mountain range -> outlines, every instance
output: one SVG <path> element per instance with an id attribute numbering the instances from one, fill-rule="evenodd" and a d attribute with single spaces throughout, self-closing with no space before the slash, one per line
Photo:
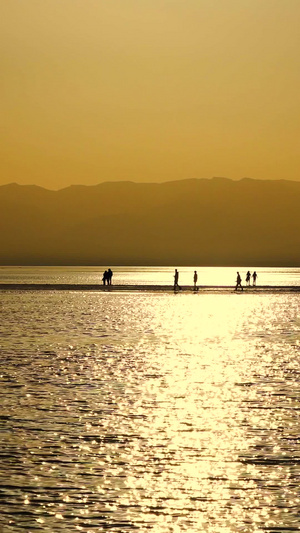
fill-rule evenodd
<path id="1" fill-rule="evenodd" d="M 255 180 L 247 178 L 237 181 L 224 178 L 194 179 L 161 183 L 105 182 L 95 186 L 73 186 L 57 191 L 48 190 L 37 186 L 19 185 L 14 183 L 0 186 L 0 264 L 5 265 L 179 265 L 300 266 L 300 182 L 284 180 L 271 181 Z"/>

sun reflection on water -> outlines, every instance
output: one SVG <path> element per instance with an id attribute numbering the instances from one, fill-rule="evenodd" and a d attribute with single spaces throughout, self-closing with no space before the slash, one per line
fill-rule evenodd
<path id="1" fill-rule="evenodd" d="M 7 299 L 0 328 L 2 335 L 1 397 L 3 412 L 0 422 L 3 433 L 1 479 L 4 505 L 0 525 L 10 531 L 75 531 L 82 530 L 94 533 L 101 528 L 113 531 L 150 530 L 158 533 L 178 531 L 237 532 L 271 531 L 298 527 L 300 459 L 299 436 L 299 306 L 299 295 L 181 294 L 176 295 L 152 294 L 70 294 L 63 298 L 58 293 L 40 294 L 39 306 L 31 294 L 14 295 Z"/>

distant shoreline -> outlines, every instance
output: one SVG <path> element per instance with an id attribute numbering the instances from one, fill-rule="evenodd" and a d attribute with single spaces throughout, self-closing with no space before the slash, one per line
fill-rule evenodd
<path id="1" fill-rule="evenodd" d="M 254 287 L 243 286 L 244 290 L 235 291 L 235 286 L 206 285 L 204 286 L 199 285 L 196 292 L 192 286 L 183 285 L 179 290 L 174 290 L 173 285 L 123 285 L 117 285 L 105 286 L 98 284 L 63 284 L 59 283 L 55 284 L 35 283 L 0 283 L 0 291 L 60 291 L 105 292 L 148 292 L 187 293 L 199 294 L 204 293 L 226 293 L 230 292 L 245 293 L 249 294 L 254 293 L 295 293 L 300 292 L 300 285 L 279 286 L 263 285 Z"/>

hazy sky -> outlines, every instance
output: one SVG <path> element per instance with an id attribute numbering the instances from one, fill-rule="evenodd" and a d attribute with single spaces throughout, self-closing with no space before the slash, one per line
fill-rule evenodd
<path id="1" fill-rule="evenodd" d="M 93 184 L 109 180 L 160 181 L 198 177 L 224 176 L 238 180 L 245 176 L 262 179 L 287 179 L 300 180 L 299 165 L 300 113 L 300 0 L 0 0 L 1 86 L 1 123 L 0 182 L 34 183 L 50 188 L 58 188 L 77 183 Z"/>

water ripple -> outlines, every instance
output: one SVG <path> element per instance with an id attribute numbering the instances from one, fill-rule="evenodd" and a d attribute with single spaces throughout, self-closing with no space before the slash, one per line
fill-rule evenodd
<path id="1" fill-rule="evenodd" d="M 2 445 L 0 451 L 0 527 L 3 532 L 97 532 L 101 529 L 119 532 L 136 530 L 160 533 L 188 531 L 224 532 L 299 531 L 300 438 L 299 399 L 300 298 L 298 294 L 258 295 L 236 298 L 234 294 L 212 295 L 121 294 L 30 293 L 3 293 L 0 312 L 1 353 L 0 426 Z"/>

